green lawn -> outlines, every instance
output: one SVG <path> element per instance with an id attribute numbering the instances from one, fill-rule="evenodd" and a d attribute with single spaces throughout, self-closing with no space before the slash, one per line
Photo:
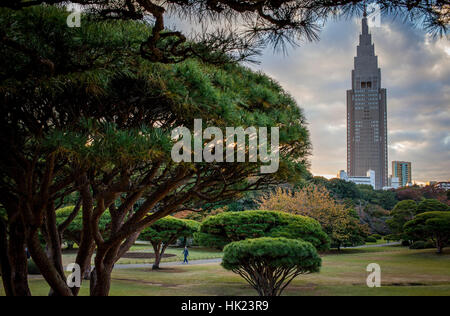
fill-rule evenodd
<path id="1" fill-rule="evenodd" d="M 450 295 L 450 252 L 449 248 L 444 255 L 436 255 L 433 250 L 412 250 L 405 248 L 392 246 L 377 248 L 353 249 L 344 250 L 341 254 L 331 252 L 323 256 L 323 267 L 320 273 L 302 276 L 295 280 L 285 291 L 284 295 L 399 295 Z M 111 295 L 177 295 L 181 296 L 200 295 L 255 295 L 255 291 L 237 275 L 225 270 L 218 264 L 208 264 L 206 265 L 178 266 L 155 272 L 148 269 L 116 270 L 113 274 Z M 367 276 L 366 266 L 371 263 L 378 263 L 382 270 L 382 288 L 369 288 L 364 284 Z M 49 289 L 41 278 L 34 278 L 29 281 L 34 295 L 46 295 Z M 88 284 L 84 282 L 81 293 L 86 295 L 89 288 Z M 176 252 L 181 249 L 170 249 Z M 2 287 L 0 295 L 4 295 Z"/>

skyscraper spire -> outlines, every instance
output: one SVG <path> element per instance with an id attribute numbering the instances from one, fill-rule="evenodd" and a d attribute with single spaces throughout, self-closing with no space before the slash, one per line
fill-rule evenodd
<path id="1" fill-rule="evenodd" d="M 364 10 L 362 22 L 362 35 L 369 35 L 368 23 L 367 16 L 366 6 L 364 4 Z"/>
<path id="2" fill-rule="evenodd" d="M 375 53 L 375 48 L 372 42 L 372 37 L 370 33 L 367 21 L 367 17 L 362 18 L 362 32 L 359 38 L 359 44 L 357 47 L 357 54 L 354 61 L 355 67 L 355 71 L 358 77 L 367 75 L 371 76 L 379 72 L 378 63 L 378 59 Z M 380 83 L 380 81 L 377 82 Z"/>

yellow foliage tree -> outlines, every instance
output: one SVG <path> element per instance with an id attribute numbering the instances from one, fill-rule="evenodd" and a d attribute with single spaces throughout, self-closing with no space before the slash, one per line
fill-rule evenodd
<path id="1" fill-rule="evenodd" d="M 354 245 L 363 243 L 369 229 L 365 225 L 361 225 L 355 217 L 353 217 L 350 210 L 346 209 L 344 205 L 337 202 L 324 187 L 310 185 L 305 187 L 299 191 L 292 192 L 279 188 L 268 196 L 261 199 L 260 205 L 260 209 L 282 211 L 294 214 L 307 216 L 316 219 L 321 225 L 332 241 L 333 245 L 339 249 L 343 244 Z"/>

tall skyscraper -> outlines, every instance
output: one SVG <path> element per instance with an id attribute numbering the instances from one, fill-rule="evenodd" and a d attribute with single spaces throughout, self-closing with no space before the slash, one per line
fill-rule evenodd
<path id="1" fill-rule="evenodd" d="M 392 176 L 398 178 L 400 186 L 405 186 L 409 183 L 412 183 L 412 177 L 411 162 L 397 161 L 392 161 Z"/>
<path id="2" fill-rule="evenodd" d="M 378 58 L 375 54 L 374 46 L 368 26 L 367 17 L 365 13 L 362 22 L 362 33 L 359 39 L 360 42 L 357 48 L 357 55 L 354 60 L 354 69 L 352 72 L 352 89 L 347 91 L 347 173 L 351 177 L 365 176 L 368 170 L 375 170 L 375 185 L 376 189 L 382 189 L 382 187 L 387 186 L 388 168 L 387 133 L 387 118 L 386 89 L 381 88 L 381 71 L 378 67 Z"/>

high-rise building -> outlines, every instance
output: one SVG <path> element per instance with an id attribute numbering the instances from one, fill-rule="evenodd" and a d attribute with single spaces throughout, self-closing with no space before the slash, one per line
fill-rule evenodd
<path id="1" fill-rule="evenodd" d="M 412 177 L 411 162 L 397 161 L 392 161 L 392 176 L 394 177 L 398 177 L 399 179 L 399 183 L 402 187 L 406 186 L 410 183 L 412 183 Z"/>
<path id="2" fill-rule="evenodd" d="M 387 138 L 387 118 L 386 89 L 381 88 L 381 71 L 378 67 L 378 58 L 375 54 L 374 46 L 368 26 L 367 17 L 365 13 L 362 22 L 362 33 L 359 39 L 359 44 L 357 48 L 357 55 L 354 60 L 354 69 L 352 72 L 352 89 L 347 91 L 347 172 L 350 177 L 355 177 L 366 176 L 369 169 L 375 171 L 375 185 L 376 189 L 381 189 L 388 184 L 388 161 Z"/>

